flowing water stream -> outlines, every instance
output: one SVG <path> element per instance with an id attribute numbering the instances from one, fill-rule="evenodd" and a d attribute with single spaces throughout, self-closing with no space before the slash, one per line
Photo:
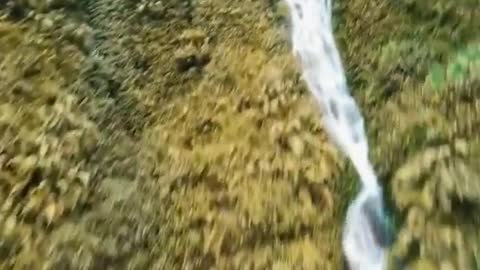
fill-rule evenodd
<path id="1" fill-rule="evenodd" d="M 368 156 L 368 142 L 366 136 L 363 117 L 355 101 L 351 95 L 348 87 L 342 62 L 335 43 L 331 21 L 332 13 L 332 0 L 285 0 L 289 8 L 292 26 L 291 34 L 293 50 L 301 65 L 305 82 L 323 110 L 323 121 L 326 131 L 339 148 L 351 161 L 360 177 L 362 183 L 360 192 L 348 208 L 342 238 L 342 246 L 348 269 L 357 270 L 378 270 L 386 268 L 386 250 L 390 242 L 382 198 L 382 189 L 378 182 L 377 177 Z"/>

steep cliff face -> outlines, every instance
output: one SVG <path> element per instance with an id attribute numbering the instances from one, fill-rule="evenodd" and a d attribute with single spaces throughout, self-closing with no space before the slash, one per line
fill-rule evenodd
<path id="1" fill-rule="evenodd" d="M 341 255 L 339 241 L 344 210 L 357 182 L 355 174 L 328 140 L 321 127 L 319 114 L 302 82 L 290 52 L 286 8 L 278 1 L 231 1 L 225 0 L 187 1 L 110 1 L 28 1 L 0 1 L 0 267 L 8 269 L 107 269 L 339 269 Z M 398 217 L 399 236 L 391 256 L 411 265 L 430 265 L 435 269 L 472 269 L 478 235 L 478 157 L 480 152 L 479 133 L 479 28 L 478 7 L 467 1 L 354 1 L 336 1 L 335 14 L 336 34 L 355 96 L 366 115 L 373 160 L 392 199 L 392 208 Z"/>

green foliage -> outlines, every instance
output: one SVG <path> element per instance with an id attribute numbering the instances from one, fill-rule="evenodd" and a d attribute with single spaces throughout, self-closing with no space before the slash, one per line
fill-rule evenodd
<path id="1" fill-rule="evenodd" d="M 378 64 L 379 71 L 385 74 L 389 74 L 400 71 L 407 75 L 412 75 L 422 71 L 426 66 L 425 59 L 429 59 L 429 52 L 428 48 L 418 46 L 416 42 L 409 40 L 393 40 L 384 45 L 380 50 Z"/>
<path id="2" fill-rule="evenodd" d="M 431 67 L 426 79 L 428 86 L 435 90 L 440 90 L 452 84 L 460 84 L 465 81 L 473 79 L 478 75 L 476 71 L 480 66 L 480 45 L 476 44 L 459 50 L 453 58 L 444 66 L 438 63 L 434 63 Z"/>
<path id="3" fill-rule="evenodd" d="M 443 68 L 439 63 L 434 63 L 432 66 L 432 68 L 428 76 L 427 77 L 431 84 L 434 89 L 438 89 L 442 87 L 445 83 L 445 76 Z"/>
<path id="4" fill-rule="evenodd" d="M 475 268 L 476 270 L 480 270 L 480 250 L 477 250 L 474 255 L 475 263 Z"/>

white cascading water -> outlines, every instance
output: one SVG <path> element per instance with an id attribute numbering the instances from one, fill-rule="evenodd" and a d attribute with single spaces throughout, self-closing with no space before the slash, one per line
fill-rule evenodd
<path id="1" fill-rule="evenodd" d="M 359 175 L 362 183 L 360 192 L 348 208 L 342 238 L 342 246 L 348 269 L 355 270 L 382 270 L 386 268 L 386 253 L 388 238 L 383 207 L 382 189 L 378 183 L 376 175 L 368 156 L 368 142 L 366 137 L 363 118 L 355 101 L 351 95 L 347 84 L 344 69 L 334 39 L 331 19 L 332 15 L 332 0 L 285 0 L 289 8 L 292 26 L 291 34 L 293 50 L 301 65 L 303 72 L 303 79 L 323 110 L 323 122 L 327 133 L 345 155 L 350 159 Z"/>

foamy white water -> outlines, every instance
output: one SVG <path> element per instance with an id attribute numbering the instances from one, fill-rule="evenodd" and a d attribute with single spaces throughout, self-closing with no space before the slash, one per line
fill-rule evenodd
<path id="1" fill-rule="evenodd" d="M 384 218 L 382 192 L 372 165 L 368 157 L 368 143 L 365 132 L 363 117 L 355 101 L 351 95 L 347 84 L 344 69 L 335 43 L 331 21 L 332 13 L 332 0 L 285 0 L 290 10 L 292 29 L 291 35 L 293 50 L 302 67 L 303 79 L 323 110 L 323 121 L 326 131 L 342 152 L 350 159 L 359 175 L 362 183 L 360 192 L 348 208 L 342 238 L 342 246 L 349 270 L 380 270 L 386 268 L 386 236 L 387 232 L 383 222 Z"/>

